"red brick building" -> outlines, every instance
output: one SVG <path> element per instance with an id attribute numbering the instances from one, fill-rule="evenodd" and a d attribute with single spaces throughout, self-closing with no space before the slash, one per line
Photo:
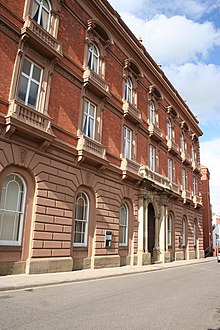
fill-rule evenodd
<path id="1" fill-rule="evenodd" d="M 137 265 L 191 258 L 204 257 L 202 213 L 200 191 L 200 170 L 199 137 L 202 133 L 197 120 L 165 75 L 107 1 L 63 0 L 1 0 L 0 7 L 1 44 L 0 53 L 0 189 L 1 194 L 0 215 L 0 273 L 31 273 L 65 271 L 75 269 L 120 266 L 128 264 Z"/>
<path id="2" fill-rule="evenodd" d="M 202 195 L 203 209 L 203 243 L 205 254 L 205 255 L 209 256 L 212 252 L 213 247 L 212 240 L 212 211 L 210 201 L 210 183 L 209 185 L 210 179 L 210 173 L 207 167 L 203 166 L 201 166 L 201 175 L 202 173 L 201 182 L 202 189 L 201 191 Z"/>

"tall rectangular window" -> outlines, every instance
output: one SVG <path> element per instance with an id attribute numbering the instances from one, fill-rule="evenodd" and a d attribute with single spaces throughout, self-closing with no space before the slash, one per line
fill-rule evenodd
<path id="1" fill-rule="evenodd" d="M 151 124 L 155 124 L 155 106 L 153 102 L 151 101 L 149 104 L 149 123 Z"/>
<path id="2" fill-rule="evenodd" d="M 186 171 L 183 167 L 182 172 L 182 190 L 186 190 Z"/>
<path id="3" fill-rule="evenodd" d="M 39 101 L 40 89 L 42 79 L 42 75 L 43 71 L 41 68 L 31 61 L 29 59 L 25 58 L 23 62 L 22 70 L 20 80 L 18 92 L 18 98 L 23 101 L 27 105 L 34 106 L 32 107 L 37 108 L 38 106 Z"/>
<path id="4" fill-rule="evenodd" d="M 130 159 L 131 159 L 132 143 L 132 131 L 128 128 L 125 126 L 124 129 L 124 134 L 123 149 L 124 157 Z"/>
<path id="5" fill-rule="evenodd" d="M 182 244 L 184 248 L 186 245 L 186 220 L 187 219 L 183 218 L 182 227 Z"/>
<path id="6" fill-rule="evenodd" d="M 173 163 L 172 159 L 168 158 L 168 178 L 171 183 L 173 182 Z"/>
<path id="7" fill-rule="evenodd" d="M 84 111 L 83 130 L 83 134 L 93 139 L 94 139 L 95 135 L 95 124 L 96 110 L 96 106 L 89 101 L 85 99 L 84 104 Z"/>
<path id="8" fill-rule="evenodd" d="M 193 187 L 192 188 L 193 196 L 196 196 L 197 194 L 197 183 L 196 178 L 197 177 L 193 176 L 193 183 L 192 181 Z"/>
<path id="9" fill-rule="evenodd" d="M 167 136 L 168 140 L 172 140 L 172 124 L 170 120 L 171 119 L 168 119 L 167 126 Z"/>
<path id="10" fill-rule="evenodd" d="M 155 172 L 156 168 L 156 150 L 154 146 L 150 145 L 149 148 L 149 166 L 150 170 Z"/>
<path id="11" fill-rule="evenodd" d="M 167 227 L 168 235 L 168 246 L 170 246 L 171 248 L 172 244 L 172 217 L 169 213 L 168 218 L 168 229 Z"/>

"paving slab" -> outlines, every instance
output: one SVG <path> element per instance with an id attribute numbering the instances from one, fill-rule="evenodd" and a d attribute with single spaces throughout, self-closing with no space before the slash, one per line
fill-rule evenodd
<path id="1" fill-rule="evenodd" d="M 26 274 L 14 275 L 0 276 L 0 291 L 18 290 L 25 289 L 29 289 L 39 287 L 47 286 L 64 284 L 78 282 L 101 279 L 111 277 L 122 276 L 154 271 L 169 269 L 171 268 L 187 266 L 207 262 L 216 262 L 216 257 L 208 257 L 210 258 L 175 261 L 168 263 L 163 264 L 161 263 L 144 266 L 128 266 L 109 268 L 83 270 L 68 272 L 53 273 L 39 274 Z"/>

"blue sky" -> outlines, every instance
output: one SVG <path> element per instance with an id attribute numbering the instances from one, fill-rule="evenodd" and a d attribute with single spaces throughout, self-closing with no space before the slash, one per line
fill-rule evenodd
<path id="1" fill-rule="evenodd" d="M 186 101 L 191 110 L 198 118 L 204 134 L 200 139 L 201 163 L 209 168 L 211 179 L 210 183 L 212 208 L 214 213 L 220 214 L 220 0 L 135 0 L 108 0 L 113 8 L 118 11 L 122 18 L 128 26 L 137 37 L 141 35 L 143 43 L 147 50 L 156 62 L 160 62 L 163 70 L 169 79 L 180 94 Z"/>

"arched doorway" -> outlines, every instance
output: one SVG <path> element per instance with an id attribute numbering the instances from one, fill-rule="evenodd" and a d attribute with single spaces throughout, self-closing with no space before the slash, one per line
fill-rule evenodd
<path id="1" fill-rule="evenodd" d="M 148 252 L 152 254 L 150 255 L 153 255 L 153 250 L 155 246 L 155 213 L 153 205 L 150 203 L 148 206 Z"/>

